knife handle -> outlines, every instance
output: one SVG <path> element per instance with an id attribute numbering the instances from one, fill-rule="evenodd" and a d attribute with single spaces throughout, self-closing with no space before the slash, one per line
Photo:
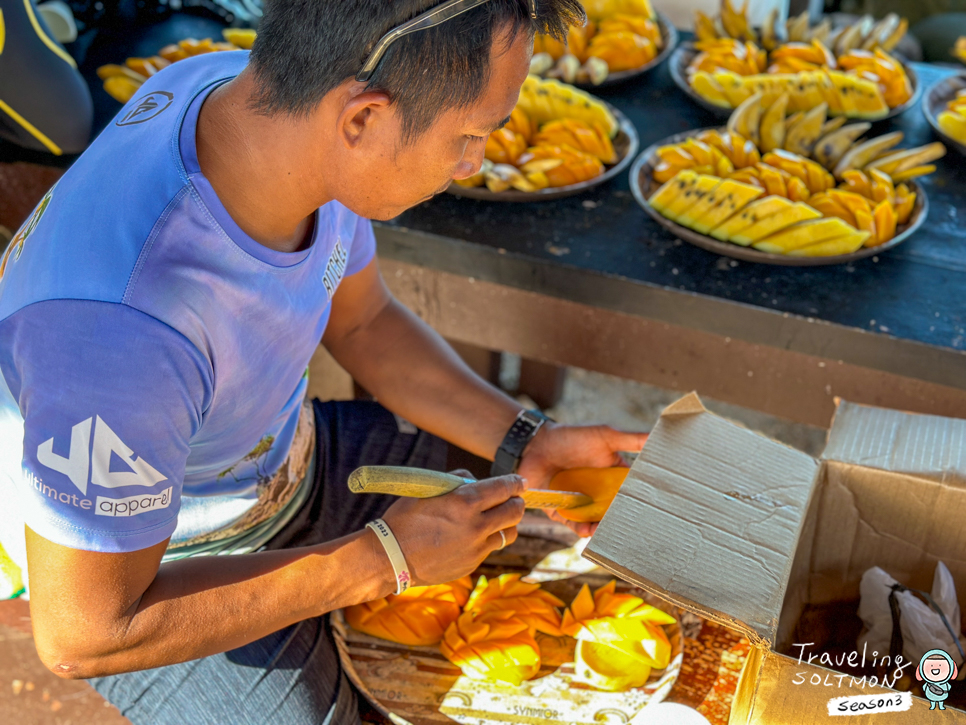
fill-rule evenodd
<path id="1" fill-rule="evenodd" d="M 459 477 L 451 474 L 415 468 L 391 466 L 362 466 L 351 473 L 348 480 L 349 489 L 354 493 L 376 493 L 418 498 L 429 498 L 449 493 L 465 483 L 473 482 L 473 479 Z"/>

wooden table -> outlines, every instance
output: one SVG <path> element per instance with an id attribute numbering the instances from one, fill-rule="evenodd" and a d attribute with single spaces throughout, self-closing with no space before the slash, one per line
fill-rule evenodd
<path id="1" fill-rule="evenodd" d="M 681 242 L 653 222 L 633 200 L 626 177 L 574 198 L 537 204 L 488 203 L 442 195 L 376 228 L 382 271 L 395 294 L 448 338 L 492 350 L 511 351 L 536 360 L 594 370 L 682 391 L 692 390 L 799 422 L 828 427 L 836 396 L 863 403 L 966 418 L 966 163 L 953 150 L 925 182 L 931 207 L 927 222 L 911 239 L 890 252 L 854 264 L 816 268 L 788 268 L 733 261 Z M 666 64 L 644 78 L 599 93 L 633 119 L 644 147 L 676 132 L 720 123 L 673 86 Z M 907 146 L 935 140 L 918 106 L 891 121 L 878 123 L 872 133 L 903 130 Z M 952 71 L 917 63 L 919 80 L 926 88 Z"/>

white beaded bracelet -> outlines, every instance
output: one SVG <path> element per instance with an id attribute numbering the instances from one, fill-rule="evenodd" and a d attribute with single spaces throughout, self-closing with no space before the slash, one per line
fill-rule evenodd
<path id="1" fill-rule="evenodd" d="M 367 524 L 367 528 L 375 532 L 388 557 L 396 575 L 397 587 L 395 594 L 399 595 L 406 591 L 411 585 L 411 577 L 406 560 L 396 538 L 384 520 L 377 519 Z"/>

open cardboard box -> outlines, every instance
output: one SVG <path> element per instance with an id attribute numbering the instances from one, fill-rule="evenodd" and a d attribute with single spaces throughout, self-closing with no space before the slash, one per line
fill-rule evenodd
<path id="1" fill-rule="evenodd" d="M 744 668 L 732 708 L 730 724 L 793 725 L 820 722 L 875 723 L 966 723 L 966 713 L 950 705 L 966 701 L 966 681 L 954 682 L 945 712 L 930 712 L 927 700 L 913 696 L 911 709 L 900 712 L 846 712 L 848 721 L 830 717 L 828 702 L 834 698 L 878 694 L 895 699 L 895 690 L 869 686 L 871 676 L 883 682 L 867 651 L 864 667 L 830 669 L 807 657 L 826 652 L 841 661 L 841 653 L 855 650 L 861 623 L 857 616 L 860 578 L 868 568 L 879 565 L 902 584 L 929 591 L 937 561 L 944 561 L 954 577 L 960 602 L 966 606 L 966 421 L 910 414 L 840 402 L 821 462 L 708 412 L 693 393 L 668 406 L 583 555 L 626 580 L 692 611 L 744 632 L 755 646 Z M 917 661 L 903 671 L 914 683 Z M 890 665 L 886 674 L 891 685 L 895 670 Z"/>

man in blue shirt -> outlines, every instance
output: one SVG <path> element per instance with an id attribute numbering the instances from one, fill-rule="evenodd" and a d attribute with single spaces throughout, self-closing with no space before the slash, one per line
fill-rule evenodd
<path id="1" fill-rule="evenodd" d="M 471 372 L 436 333 L 393 299 L 379 276 L 369 218 L 388 219 L 479 169 L 487 136 L 508 119 L 527 71 L 534 28 L 560 35 L 582 12 L 576 0 L 368 0 L 334 5 L 318 0 L 269 2 L 253 52 L 219 53 L 181 61 L 151 78 L 38 206 L 0 261 L 0 543 L 27 571 L 36 644 L 43 661 L 60 677 L 86 678 L 136 723 L 357 722 L 354 695 L 342 675 L 323 614 L 415 585 L 449 581 L 472 571 L 489 552 L 515 540 L 524 486 L 540 487 L 560 468 L 616 465 L 619 450 L 639 450 L 644 436 L 595 427 L 547 425 Z M 449 496 L 426 500 L 347 496 L 347 474 L 360 463 L 444 467 L 443 443 L 436 435 L 518 473 L 469 484 Z M 303 404 L 307 364 L 319 340 L 380 403 Z"/>

